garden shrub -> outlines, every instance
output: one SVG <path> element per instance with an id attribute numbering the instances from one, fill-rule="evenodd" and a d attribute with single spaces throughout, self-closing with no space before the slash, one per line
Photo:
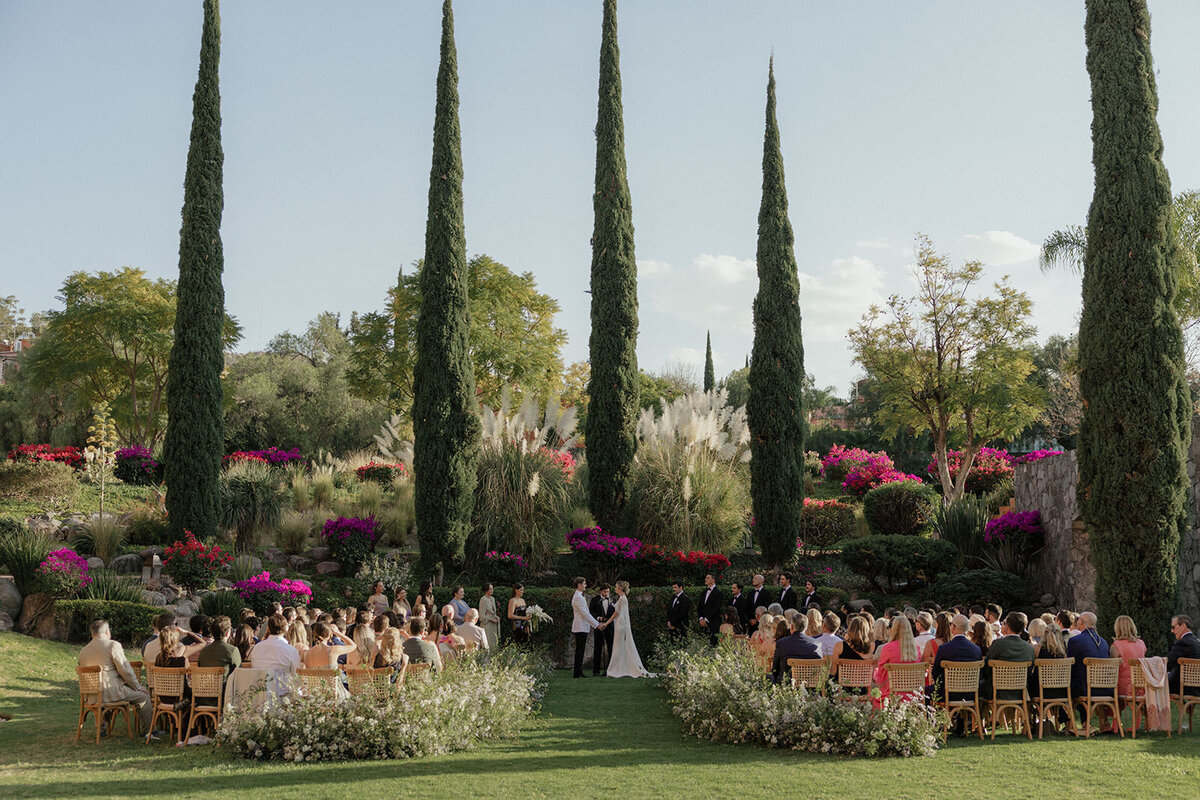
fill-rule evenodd
<path id="1" fill-rule="evenodd" d="M 887 453 L 873 453 L 858 447 L 848 447 L 835 443 L 821 462 L 820 471 L 825 480 L 841 486 L 849 474 L 855 467 L 866 463 L 877 457 L 881 456 L 886 459 Z M 892 465 L 889 458 L 888 463 Z"/>
<path id="2" fill-rule="evenodd" d="M 118 601 L 126 602 L 141 603 L 143 595 L 143 588 L 138 578 L 127 579 L 108 570 L 102 569 L 89 572 L 90 581 L 79 593 L 77 598 L 83 600 Z"/>
<path id="3" fill-rule="evenodd" d="M 524 575 L 526 564 L 522 556 L 508 552 L 494 551 L 485 552 L 481 570 L 482 579 L 497 585 L 512 585 L 520 581 Z"/>
<path id="4" fill-rule="evenodd" d="M 872 534 L 879 535 L 925 535 L 930 531 L 937 506 L 941 504 L 941 496 L 932 487 L 913 481 L 898 481 L 884 484 L 867 492 L 863 502 L 864 517 Z"/>
<path id="5" fill-rule="evenodd" d="M 131 545 L 140 547 L 155 546 L 164 546 L 171 541 L 170 527 L 165 516 L 157 511 L 147 508 L 130 513 L 126 519 L 126 541 Z"/>
<path id="6" fill-rule="evenodd" d="M 826 549 L 843 540 L 855 536 L 857 531 L 854 506 L 835 499 L 821 500 L 805 497 L 801 516 L 800 539 L 797 543 L 798 549 L 803 553 L 819 551 Z"/>
<path id="7" fill-rule="evenodd" d="M 517 552 L 528 560 L 532 569 L 541 570 L 547 566 L 562 541 L 561 521 L 570 497 L 570 482 L 559 463 L 543 448 L 534 449 L 506 440 L 494 440 L 483 446 L 478 464 L 473 525 L 466 547 L 471 565 L 480 565 L 484 553 L 494 550 Z"/>
<path id="8" fill-rule="evenodd" d="M 307 548 L 310 535 L 316 531 L 316 520 L 312 514 L 298 511 L 290 511 L 282 514 L 275 533 L 275 545 L 286 554 L 299 554 Z"/>
<path id="9" fill-rule="evenodd" d="M 890 458 L 886 461 L 876 460 L 854 467 L 847 476 L 842 485 L 847 494 L 861 498 L 874 489 L 887 484 L 899 482 L 921 483 L 921 478 L 915 475 L 903 473 L 890 465 Z"/>
<path id="10" fill-rule="evenodd" d="M 349 575 L 355 575 L 367 556 L 373 552 L 377 536 L 376 521 L 374 517 L 362 518 L 341 516 L 326 521 L 321 536 L 331 551 L 331 557 L 340 564 L 344 572 Z"/>
<path id="11" fill-rule="evenodd" d="M 247 451 L 237 451 L 223 457 L 223 464 L 227 465 L 241 461 L 252 461 L 264 463 L 273 466 L 288 466 L 296 464 L 303 464 L 305 460 L 301 455 L 298 447 L 286 450 L 274 446 L 266 449 Z"/>
<path id="12" fill-rule="evenodd" d="M 180 586 L 192 591 L 207 588 L 213 584 L 223 566 L 232 560 L 232 555 L 224 551 L 217 545 L 206 546 L 189 531 L 185 531 L 185 540 L 175 542 L 167 547 L 163 559 L 163 571 L 168 575 Z"/>
<path id="13" fill-rule="evenodd" d="M 50 552 L 52 544 L 50 540 L 28 529 L 25 524 L 8 518 L 0 518 L 0 562 L 12 577 L 18 591 L 25 597 L 35 591 L 37 580 L 37 569 Z"/>
<path id="14" fill-rule="evenodd" d="M 943 576 L 931 585 L 927 593 L 933 600 L 945 606 L 956 605 L 982 605 L 995 602 L 1006 610 L 1018 608 L 1029 602 L 1029 588 L 1024 578 L 1014 573 L 991 569 L 974 569 Z"/>
<path id="15" fill-rule="evenodd" d="M 206 593 L 200 599 L 200 613 L 211 618 L 219 616 L 228 616 L 236 624 L 240 617 L 241 608 L 248 607 L 236 590 L 229 589 L 227 590 L 217 590 Z"/>
<path id="16" fill-rule="evenodd" d="M 686 733 L 706 740 L 729 743 L 746 743 L 827 754 L 870 757 L 934 755 L 941 740 L 938 716 L 919 702 L 890 704 L 884 713 L 873 712 L 869 704 L 851 702 L 834 688 L 827 694 L 796 690 L 787 685 L 774 685 L 767 674 L 757 668 L 752 655 L 745 648 L 720 648 L 715 652 L 692 653 L 676 651 L 664 679 L 673 710 Z"/>
<path id="17" fill-rule="evenodd" d="M 242 551 L 252 549 L 259 531 L 270 529 L 277 525 L 282 512 L 283 496 L 279 475 L 272 470 L 265 459 L 243 459 L 233 463 L 221 473 L 219 482 L 221 506 L 220 523 L 223 529 L 236 532 L 236 547 Z"/>
<path id="18" fill-rule="evenodd" d="M 355 469 L 356 475 L 360 482 L 373 482 L 383 486 L 390 486 L 396 478 L 407 477 L 407 469 L 403 463 L 382 463 L 371 461 Z"/>
<path id="19" fill-rule="evenodd" d="M 128 447 L 117 449 L 114 455 L 115 461 L 113 469 L 114 477 L 126 483 L 136 485 L 152 485 L 162 482 L 162 467 L 152 456 L 151 451 L 147 448 L 135 445 Z"/>
<path id="20" fill-rule="evenodd" d="M 985 527 L 991 516 L 985 500 L 968 494 L 948 505 L 939 503 L 935 509 L 933 524 L 933 530 L 940 539 L 953 543 L 959 551 L 958 560 L 960 566 L 971 568 L 981 564 L 983 553 L 983 538 Z"/>
<path id="21" fill-rule="evenodd" d="M 142 603 L 88 599 L 60 600 L 55 603 L 56 616 L 66 633 L 68 641 L 75 642 L 87 641 L 90 637 L 90 624 L 98 619 L 105 619 L 109 621 L 113 639 L 129 644 L 138 643 L 152 632 L 152 620 L 164 609 Z"/>
<path id="22" fill-rule="evenodd" d="M 87 560 L 69 548 L 60 548 L 49 553 L 36 569 L 35 585 L 38 591 L 45 593 L 56 599 L 73 597 L 91 582 Z"/>
<path id="23" fill-rule="evenodd" d="M 48 503 L 71 506 L 78 501 L 81 489 L 74 470 L 65 464 L 51 461 L 16 461 L 10 460 L 0 464 L 0 496 L 10 501 Z"/>
<path id="24" fill-rule="evenodd" d="M 810 451 L 806 451 L 804 461 L 804 469 L 806 476 L 815 478 L 820 475 L 821 465 L 821 458 L 818 452 Z"/>
<path id="25" fill-rule="evenodd" d="M 1006 451 L 983 446 L 976 455 L 968 474 L 965 486 L 965 492 L 978 495 L 986 495 L 1013 475 L 1013 459 Z M 962 463 L 962 453 L 950 449 L 947 453 L 947 463 L 951 480 L 955 480 Z M 926 469 L 935 482 L 940 483 L 937 458 L 935 454 Z"/>
<path id="26" fill-rule="evenodd" d="M 935 581 L 939 573 L 953 569 L 958 551 L 953 544 L 940 540 L 900 535 L 873 535 L 844 543 L 840 559 L 853 571 L 867 580 L 875 590 L 885 591 L 882 581 L 887 582 L 887 591 L 894 591 L 898 585 L 905 584 L 910 588 Z"/>
<path id="27" fill-rule="evenodd" d="M 81 555 L 98 557 L 106 563 L 116 556 L 127 539 L 126 530 L 114 517 L 107 515 L 90 521 L 78 529 L 72 540 L 72 546 Z"/>
<path id="28" fill-rule="evenodd" d="M 252 608 L 259 617 L 268 616 L 275 603 L 290 606 L 306 605 L 311 601 L 312 591 L 307 585 L 299 581 L 286 578 L 274 579 L 269 572 L 265 571 L 244 580 L 233 582 L 233 591 L 238 595 L 245 607 Z"/>
<path id="29" fill-rule="evenodd" d="M 368 593 L 375 582 L 380 581 L 384 584 L 385 592 L 390 595 L 397 589 L 409 587 L 412 581 L 412 574 L 410 564 L 405 560 L 390 558 L 376 554 L 372 554 L 365 560 L 355 576 L 361 587 Z"/>
<path id="30" fill-rule="evenodd" d="M 47 444 L 26 444 L 14 446 L 8 453 L 7 458 L 11 461 L 21 463 L 55 462 L 64 464 L 73 469 L 82 469 L 85 460 L 82 452 L 79 448 L 72 446 L 55 446 Z"/>
<path id="31" fill-rule="evenodd" d="M 985 527 L 983 539 L 983 558 L 991 568 L 1017 573 L 1025 573 L 1033 557 L 1043 548 L 1045 535 L 1038 510 L 1009 512 L 988 521 Z"/>
<path id="32" fill-rule="evenodd" d="M 598 527 L 572 530 L 567 536 L 567 543 L 575 557 L 577 572 L 597 582 L 611 582 L 621 578 L 634 582 L 665 585 L 674 580 L 681 580 L 686 584 L 697 585 L 702 583 L 704 575 L 712 572 L 720 583 L 730 566 L 730 560 L 721 553 L 708 553 L 701 551 L 678 551 L 647 544 L 634 537 L 619 537 L 608 534 Z"/>

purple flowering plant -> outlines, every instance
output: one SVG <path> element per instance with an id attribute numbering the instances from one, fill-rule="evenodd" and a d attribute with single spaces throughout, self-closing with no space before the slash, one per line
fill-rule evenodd
<path id="1" fill-rule="evenodd" d="M 269 572 L 265 570 L 259 574 L 233 584 L 233 590 L 258 614 L 263 615 L 269 613 L 274 603 L 278 602 L 284 605 L 308 605 L 312 598 L 312 590 L 304 583 L 286 578 L 274 580 Z"/>
<path id="2" fill-rule="evenodd" d="M 527 565 L 523 556 L 507 551 L 490 550 L 484 554 L 484 569 L 487 579 L 494 583 L 502 585 L 509 585 L 518 582 Z"/>
<path id="3" fill-rule="evenodd" d="M 1026 571 L 1031 560 L 1043 547 L 1045 534 L 1038 510 L 1008 512 L 991 520 L 986 524 L 984 535 L 985 550 L 984 559 L 992 568 L 1022 574 Z"/>
<path id="4" fill-rule="evenodd" d="M 347 574 L 355 575 L 366 558 L 374 549 L 377 537 L 377 522 L 373 514 L 367 518 L 349 517 L 328 518 L 323 528 L 321 535 L 330 548 L 333 559 L 339 563 Z"/>
<path id="5" fill-rule="evenodd" d="M 153 457 L 150 449 L 139 445 L 134 445 L 115 450 L 114 476 L 126 483 L 137 485 L 150 485 L 156 483 L 159 473 L 159 464 Z"/>
<path id="6" fill-rule="evenodd" d="M 48 554 L 35 571 L 40 590 L 56 598 L 71 598 L 93 581 L 89 574 L 87 560 L 69 548 L 61 548 Z"/>
<path id="7" fill-rule="evenodd" d="M 1061 450 L 1054 450 L 1040 449 L 1016 458 L 1014 463 L 1031 463 L 1055 456 L 1061 455 L 1065 452 Z"/>

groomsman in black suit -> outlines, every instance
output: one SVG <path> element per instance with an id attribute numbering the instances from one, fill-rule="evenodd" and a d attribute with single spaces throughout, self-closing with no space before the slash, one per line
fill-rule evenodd
<path id="1" fill-rule="evenodd" d="M 750 604 L 750 596 L 743 592 L 742 584 L 735 582 L 731 582 L 731 597 L 728 603 L 737 611 L 741 624 L 743 633 L 748 633 L 748 627 L 749 621 L 753 613 L 753 608 Z"/>
<path id="2" fill-rule="evenodd" d="M 593 676 L 600 676 L 602 669 L 602 665 L 606 665 L 607 660 L 611 658 L 615 632 L 614 626 L 610 625 L 602 628 L 598 627 L 593 630 Z M 606 583 L 601 583 L 597 595 L 592 598 L 589 603 L 589 611 L 597 621 L 603 623 L 610 619 L 615 612 L 615 606 L 610 597 L 610 588 Z M 604 656 L 607 647 L 607 657 Z"/>
<path id="3" fill-rule="evenodd" d="M 771 604 L 773 599 L 769 588 L 765 587 L 765 578 L 761 573 L 753 576 L 751 589 L 748 593 L 750 610 L 749 619 L 750 628 L 747 632 L 751 632 L 757 628 L 757 608 L 761 607 L 766 608 Z"/>
<path id="4" fill-rule="evenodd" d="M 671 584 L 674 595 L 669 605 L 667 628 L 672 639 L 682 638 L 686 633 L 690 617 L 690 611 L 691 603 L 684 593 L 684 588 L 682 582 L 676 581 Z"/>
<path id="5" fill-rule="evenodd" d="M 806 611 L 812 607 L 820 607 L 820 599 L 816 591 L 816 588 L 812 581 L 806 581 L 804 589 L 806 593 L 799 607 L 803 610 Z"/>
<path id="6" fill-rule="evenodd" d="M 709 634 L 712 644 L 715 645 L 718 633 L 726 606 L 722 592 L 717 588 L 714 574 L 707 574 L 705 578 L 706 587 L 699 596 L 698 615 L 700 627 Z"/>
<path id="7" fill-rule="evenodd" d="M 797 597 L 796 593 L 791 586 L 791 578 L 789 573 L 782 573 L 779 578 L 779 583 L 781 587 L 780 597 L 778 601 L 785 611 L 789 609 L 793 609 L 797 608 Z"/>

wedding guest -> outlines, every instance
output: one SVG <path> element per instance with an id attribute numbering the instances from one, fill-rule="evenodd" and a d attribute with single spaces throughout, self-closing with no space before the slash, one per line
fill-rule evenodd
<path id="1" fill-rule="evenodd" d="M 807 616 L 796 608 L 788 608 L 783 613 L 783 617 L 787 622 L 792 632 L 799 632 L 807 634 L 808 622 Z"/>
<path id="2" fill-rule="evenodd" d="M 1046 627 L 1053 627 L 1057 626 L 1057 619 L 1055 615 L 1049 612 L 1045 612 L 1039 617 Z"/>
<path id="3" fill-rule="evenodd" d="M 469 609 L 465 616 L 464 624 L 458 628 L 458 633 L 468 647 L 473 646 L 479 649 L 489 649 L 489 642 L 486 630 L 477 623 L 481 614 L 477 609 Z"/>
<path id="4" fill-rule="evenodd" d="M 782 616 L 785 614 L 785 610 L 783 606 L 776 602 L 773 602 L 767 606 L 767 613 L 768 613 L 777 618 Z"/>
<path id="5" fill-rule="evenodd" d="M 523 598 L 524 590 L 523 584 L 517 583 L 513 586 L 512 595 L 508 604 L 507 618 L 511 621 L 512 629 L 512 636 L 515 643 L 524 645 L 530 643 L 530 618 L 525 612 L 526 604 Z"/>
<path id="6" fill-rule="evenodd" d="M 729 606 L 734 608 L 738 615 L 741 628 L 746 631 L 749 627 L 754 608 L 750 603 L 750 597 L 743 592 L 742 584 L 738 582 L 731 582 L 731 596 L 729 600 Z"/>
<path id="7" fill-rule="evenodd" d="M 1200 658 L 1200 641 L 1193 632 L 1190 617 L 1186 615 L 1181 614 L 1173 617 L 1171 621 L 1171 630 L 1176 639 L 1169 650 L 1167 662 L 1168 680 L 1169 691 L 1173 694 L 1180 694 L 1180 671 L 1178 662 L 1180 658 Z M 1200 690 L 1189 687 L 1187 692 L 1189 696 L 1197 694 Z"/>
<path id="8" fill-rule="evenodd" d="M 390 606 L 386 595 L 383 581 L 377 579 L 372 586 L 372 592 L 367 601 L 368 608 L 377 616 L 382 614 L 388 610 Z"/>
<path id="9" fill-rule="evenodd" d="M 375 655 L 378 649 L 376 642 L 373 628 L 368 624 L 360 624 L 355 627 L 352 637 L 356 646 L 354 650 L 347 654 L 346 667 L 365 667 L 373 663 Z"/>
<path id="10" fill-rule="evenodd" d="M 730 638 L 736 635 L 742 635 L 743 630 L 740 616 L 736 608 L 728 606 L 725 611 L 723 621 L 719 628 L 719 633 L 722 638 Z"/>
<path id="11" fill-rule="evenodd" d="M 942 612 L 935 617 L 933 632 L 921 649 L 923 661 L 932 664 L 936 656 L 937 649 L 951 638 L 951 621 L 954 615 L 947 612 Z"/>
<path id="12" fill-rule="evenodd" d="M 840 618 L 834 612 L 827 612 L 822 618 L 822 629 L 820 634 L 816 639 L 819 645 L 822 657 L 832 656 L 837 646 L 844 641 L 835 633 L 841 626 Z"/>
<path id="13" fill-rule="evenodd" d="M 402 673 L 408 662 L 408 658 L 403 651 L 403 644 L 404 640 L 401 636 L 399 630 L 395 628 L 389 628 L 382 633 L 378 642 L 379 649 L 375 656 L 372 666 L 376 669 L 388 667 L 392 669 L 394 673 Z"/>
<path id="14" fill-rule="evenodd" d="M 702 631 L 709 634 L 711 643 L 715 644 L 719 628 L 722 621 L 723 611 L 726 605 L 722 593 L 716 584 L 716 580 L 714 574 L 706 574 L 705 579 L 705 588 L 698 596 L 697 614 L 698 624 Z"/>
<path id="15" fill-rule="evenodd" d="M 972 642 L 983 652 L 987 652 L 991 645 L 994 639 L 993 629 L 985 619 L 980 618 L 975 620 L 972 625 L 969 637 Z"/>
<path id="16" fill-rule="evenodd" d="M 391 626 L 391 620 L 386 614 L 381 616 L 377 616 L 372 623 L 372 628 L 377 642 L 381 634 Z"/>
<path id="17" fill-rule="evenodd" d="M 806 611 L 802 612 L 806 619 L 806 634 L 811 638 L 815 639 L 821 635 L 822 629 L 822 617 L 821 612 L 817 609 L 810 608 Z"/>
<path id="18" fill-rule="evenodd" d="M 143 662 L 147 664 L 153 664 L 160 650 L 158 639 L 163 629 L 175 626 L 175 616 L 173 612 L 163 612 L 153 618 L 152 625 L 154 635 L 141 646 Z"/>
<path id="19" fill-rule="evenodd" d="M 460 585 L 455 588 L 449 605 L 453 608 L 453 619 L 456 625 L 461 625 L 465 620 L 465 616 L 470 607 L 465 600 L 465 588 Z"/>
<path id="20" fill-rule="evenodd" d="M 1035 649 L 1035 659 L 1066 659 L 1066 645 L 1063 634 L 1055 625 L 1046 629 L 1039 644 Z M 1031 672 L 1028 684 L 1028 690 L 1032 698 L 1037 696 L 1039 681 L 1036 664 Z M 1043 689 L 1043 696 L 1049 699 L 1065 699 L 1067 695 L 1067 688 Z"/>
<path id="21" fill-rule="evenodd" d="M 1016 662 L 1032 662 L 1035 656 L 1033 646 L 1023 639 L 1022 635 L 1025 631 L 1025 615 L 1020 612 L 1011 612 L 1001 620 L 1001 636 L 995 639 L 987 650 L 985 658 L 986 664 L 981 673 L 981 682 L 980 686 L 981 696 L 992 697 L 992 671 L 990 665 L 993 661 Z M 1021 700 L 1023 690 L 998 690 L 997 697 L 1002 700 Z"/>
<path id="22" fill-rule="evenodd" d="M 395 598 L 392 604 L 392 610 L 400 620 L 405 623 L 411 614 L 412 609 L 410 604 L 407 599 L 407 590 L 401 587 L 396 589 L 395 594 Z"/>
<path id="23" fill-rule="evenodd" d="M 478 604 L 479 622 L 486 634 L 488 648 L 493 652 L 499 649 L 500 643 L 500 620 L 497 602 L 494 596 L 494 585 L 486 582 L 482 587 L 482 593 Z"/>
<path id="24" fill-rule="evenodd" d="M 428 641 L 425 637 L 427 630 L 426 620 L 419 618 L 415 618 L 410 621 L 409 631 L 411 635 L 404 641 L 402 648 L 410 663 L 430 663 L 434 671 L 441 671 L 441 660 L 438 648 L 434 643 Z"/>
<path id="25" fill-rule="evenodd" d="M 934 616 L 927 611 L 922 611 L 917 613 L 914 621 L 915 633 L 914 640 L 919 652 L 924 654 L 927 644 L 934 639 L 934 633 L 932 629 L 934 625 Z"/>
<path id="26" fill-rule="evenodd" d="M 1076 615 L 1072 610 L 1062 609 L 1058 614 L 1056 618 L 1065 640 L 1069 641 L 1069 639 L 1075 635 Z"/>
<path id="27" fill-rule="evenodd" d="M 111 638 L 111 631 L 108 621 L 101 619 L 93 622 L 90 629 L 92 640 L 79 651 L 77 664 L 81 667 L 101 666 L 100 679 L 101 700 L 107 703 L 126 701 L 136 705 L 142 729 L 148 730 L 152 712 L 149 691 L 141 686 L 137 676 L 127 660 L 121 644 Z"/>
<path id="28" fill-rule="evenodd" d="M 433 613 L 428 620 L 428 627 L 424 637 L 436 646 L 441 635 L 441 631 L 443 626 L 444 618 L 440 613 Z"/>
<path id="29" fill-rule="evenodd" d="M 451 618 L 443 619 L 441 634 L 438 639 L 438 646 L 443 662 L 455 660 L 460 652 L 465 649 L 465 640 L 458 635 L 457 626 Z"/>
<path id="30" fill-rule="evenodd" d="M 889 636 L 889 622 L 886 616 L 874 620 L 872 632 L 874 642 L 874 646 L 876 651 L 886 644 Z"/>
<path id="31" fill-rule="evenodd" d="M 945 662 L 967 662 L 980 661 L 982 657 L 982 650 L 966 636 L 970 622 L 964 614 L 955 614 L 948 623 L 948 641 L 937 647 L 931 665 L 932 695 L 938 699 L 944 694 L 945 684 Z M 966 699 L 967 695 L 951 696 L 951 700 Z"/>
<path id="32" fill-rule="evenodd" d="M 312 632 L 313 642 L 302 658 L 303 667 L 313 669 L 328 669 L 337 667 L 338 658 L 351 652 L 357 648 L 354 643 L 334 644 L 332 640 L 336 627 L 326 622 L 321 621 L 314 624 Z"/>
<path id="33" fill-rule="evenodd" d="M 1114 622 L 1114 637 L 1110 650 L 1110 657 L 1122 659 L 1118 680 L 1117 696 L 1127 696 L 1132 694 L 1131 685 L 1132 681 L 1131 670 L 1127 662 L 1128 659 L 1140 659 L 1146 657 L 1146 644 L 1139 638 L 1137 628 L 1132 618 L 1126 615 L 1119 615 Z"/>
<path id="34" fill-rule="evenodd" d="M 872 704 L 877 709 L 882 708 L 885 701 L 891 696 L 888 671 L 883 667 L 890 663 L 920 663 L 920 655 L 916 647 L 911 624 L 907 616 L 897 615 L 893 620 L 891 627 L 891 640 L 879 649 L 877 664 L 873 677 L 875 684 L 879 690 L 879 696 L 872 698 Z M 915 695 L 897 695 L 897 699 L 906 700 L 916 699 Z"/>
<path id="35" fill-rule="evenodd" d="M 419 603 L 412 606 L 412 610 L 409 616 L 409 620 L 418 617 L 424 619 L 427 617 L 427 609 L 425 605 Z"/>
<path id="36" fill-rule="evenodd" d="M 668 608 L 667 627 L 669 636 L 673 639 L 682 638 L 686 633 L 690 618 L 690 602 L 684 592 L 682 581 L 673 581 L 672 586 L 673 596 Z"/>
<path id="37" fill-rule="evenodd" d="M 417 597 L 414 602 L 414 606 L 418 604 L 424 605 L 431 614 L 436 605 L 431 581 L 426 580 L 421 582 Z"/>
<path id="38" fill-rule="evenodd" d="M 1046 628 L 1046 624 L 1040 616 L 1029 621 L 1028 631 L 1030 643 L 1037 647 L 1040 643 L 1044 635 Z"/>
<path id="39" fill-rule="evenodd" d="M 846 636 L 833 647 L 831 673 L 836 678 L 839 664 L 844 661 L 859 661 L 871 656 L 875 650 L 870 627 L 868 626 L 866 618 L 860 615 L 853 615 L 847 623 Z"/>
<path id="40" fill-rule="evenodd" d="M 1078 614 L 1076 621 L 1076 632 L 1067 643 L 1067 656 L 1075 659 L 1072 669 L 1072 697 L 1084 697 L 1087 692 L 1087 684 L 1085 658 L 1108 658 L 1110 650 L 1107 643 L 1095 629 L 1097 619 L 1093 612 L 1085 611 Z M 1112 696 L 1112 689 L 1097 689 L 1093 695 Z"/>
<path id="41" fill-rule="evenodd" d="M 776 638 L 775 631 L 779 618 L 769 614 L 764 614 L 759 619 L 759 625 L 755 632 L 751 635 L 749 640 L 753 649 L 764 664 L 770 664 L 773 658 Z"/>
<path id="42" fill-rule="evenodd" d="M 307 628 L 298 620 L 291 622 L 288 628 L 285 637 L 288 643 L 292 645 L 302 657 L 309 647 Z"/>
<path id="43" fill-rule="evenodd" d="M 267 619 L 267 637 L 253 647 L 253 666 L 257 669 L 267 670 L 282 679 L 290 679 L 300 664 L 299 652 L 287 642 L 284 636 L 286 625 L 284 617 L 280 614 L 275 614 Z"/>
<path id="44" fill-rule="evenodd" d="M 252 626 L 248 624 L 240 624 L 235 631 L 231 642 L 238 650 L 242 661 L 251 661 L 251 652 L 256 643 L 254 632 L 256 626 Z"/>
<path id="45" fill-rule="evenodd" d="M 232 634 L 232 624 L 229 616 L 217 616 L 212 619 L 210 625 L 210 633 L 213 639 L 212 643 L 200 650 L 197 659 L 197 666 L 203 668 L 224 667 L 226 672 L 226 680 L 232 671 L 240 666 L 242 660 L 240 652 L 230 641 Z"/>
<path id="46" fill-rule="evenodd" d="M 188 665 L 188 656 L 185 648 L 180 641 L 180 630 L 173 626 L 164 629 L 159 635 L 160 649 L 154 663 L 155 667 L 163 668 L 186 669 Z M 158 695 L 157 702 L 163 705 L 173 706 L 180 716 L 180 724 L 179 733 L 181 738 L 188 725 L 192 697 L 190 685 L 185 680 L 182 695 Z"/>
<path id="47" fill-rule="evenodd" d="M 819 646 L 815 640 L 805 634 L 803 629 L 793 633 L 787 623 L 783 622 L 777 627 L 777 638 L 772 663 L 772 679 L 774 683 L 781 683 L 785 676 L 790 676 L 790 668 L 787 663 L 788 659 L 813 659 L 820 658 Z M 797 620 L 803 620 L 802 616 Z"/>

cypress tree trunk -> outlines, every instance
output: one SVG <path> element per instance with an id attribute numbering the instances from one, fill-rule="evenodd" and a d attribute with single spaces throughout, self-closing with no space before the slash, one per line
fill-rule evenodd
<path id="1" fill-rule="evenodd" d="M 636 447 L 636 425 L 639 395 L 639 374 L 636 350 L 638 327 L 637 277 L 630 194 L 627 182 L 617 34 L 616 0 L 605 0 L 600 60 L 596 169 L 591 275 L 590 396 L 586 427 L 590 509 L 599 526 L 614 532 L 623 528 L 629 478 Z"/>
<path id="2" fill-rule="evenodd" d="M 223 257 L 220 229 L 223 207 L 223 167 L 219 83 L 220 25 L 218 0 L 205 0 L 199 70 L 193 98 L 193 116 L 187 162 L 180 243 L 177 307 L 167 385 L 168 423 L 164 443 L 164 476 L 167 487 L 166 504 L 172 535 L 181 538 L 188 529 L 200 538 L 216 535 L 220 509 L 219 480 L 224 443 L 221 374 L 224 366 L 222 333 L 224 324 Z"/>
<path id="3" fill-rule="evenodd" d="M 706 335 L 706 356 L 703 383 L 703 389 L 706 393 L 712 391 L 715 387 L 715 375 L 713 361 L 711 342 L 711 334 L 709 331 Z"/>
<path id="4" fill-rule="evenodd" d="M 775 85 L 772 62 L 769 69 L 763 163 L 763 191 L 758 223 L 757 268 L 760 285 L 754 302 L 755 333 L 750 364 L 747 418 L 751 433 L 751 491 L 756 535 L 764 557 L 778 569 L 794 553 L 799 532 L 804 493 L 804 420 L 802 402 L 804 372 L 798 274 L 793 248 L 793 234 L 787 213 L 787 199 L 776 112 Z"/>
<path id="5" fill-rule="evenodd" d="M 1079 502 L 1089 531 L 1093 562 L 1097 571 L 1097 611 L 1106 632 L 1117 615 L 1130 614 L 1151 652 L 1166 652 L 1170 616 L 1179 611 L 1178 566 L 1181 534 L 1186 525 L 1186 446 L 1190 441 L 1191 402 L 1185 378 L 1182 333 L 1172 305 L 1176 291 L 1175 252 L 1167 227 L 1171 194 L 1156 117 L 1158 103 L 1149 41 L 1150 19 L 1144 0 L 1087 0 L 1087 64 L 1092 90 L 1095 187 L 1088 220 L 1080 336 L 1081 390 L 1085 408 L 1079 436 Z"/>
<path id="6" fill-rule="evenodd" d="M 463 215 L 462 172 L 458 110 L 457 69 L 451 1 L 445 0 L 434 130 L 424 264 L 418 276 L 422 300 L 418 319 L 413 411 L 415 507 L 421 556 L 427 567 L 451 569 L 461 565 L 472 518 L 480 442 L 480 430 L 469 341 L 468 279 Z"/>

